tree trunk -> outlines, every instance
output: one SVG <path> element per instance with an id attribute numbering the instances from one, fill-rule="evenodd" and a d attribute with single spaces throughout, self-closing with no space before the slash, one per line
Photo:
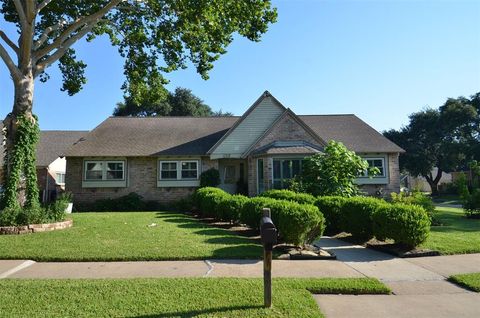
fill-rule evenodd
<path id="1" fill-rule="evenodd" d="M 18 156 L 15 155 L 15 150 L 19 141 L 17 135 L 19 127 L 19 119 L 22 117 L 36 125 L 36 120 L 32 112 L 33 103 L 34 81 L 33 73 L 30 67 L 18 81 L 14 81 L 14 101 L 13 110 L 4 120 L 5 149 L 4 170 L 4 174 L 3 179 L 5 191 L 5 206 L 13 208 L 25 205 L 30 195 L 30 201 L 34 200 L 38 200 L 38 188 L 36 174 L 31 172 L 36 171 L 36 161 L 22 160 L 18 161 Z M 33 152 L 35 148 L 35 144 L 31 145 L 24 145 L 27 147 L 33 147 Z"/>
<path id="2" fill-rule="evenodd" d="M 431 188 L 431 192 L 432 196 L 437 196 L 439 193 L 438 188 L 438 184 L 442 176 L 443 172 L 441 169 L 438 169 L 437 174 L 434 179 L 431 173 L 428 175 L 426 175 L 424 176 L 426 180 Z"/>

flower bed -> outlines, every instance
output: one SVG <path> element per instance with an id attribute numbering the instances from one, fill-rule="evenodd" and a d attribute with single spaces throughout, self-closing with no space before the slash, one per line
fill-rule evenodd
<path id="1" fill-rule="evenodd" d="M 22 226 L 10 226 L 0 227 L 0 235 L 9 235 L 24 234 L 42 232 L 65 229 L 73 226 L 73 220 L 70 219 L 60 222 L 41 224 L 33 224 Z"/>

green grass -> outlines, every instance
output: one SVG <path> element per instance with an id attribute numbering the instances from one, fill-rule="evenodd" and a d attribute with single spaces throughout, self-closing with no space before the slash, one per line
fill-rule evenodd
<path id="1" fill-rule="evenodd" d="M 127 213 L 89 213 L 73 214 L 74 225 L 71 229 L 23 235 L 6 235 L 0 236 L 0 259 L 29 259 L 39 261 L 120 261 L 151 260 L 186 260 L 216 258 L 241 258 L 260 259 L 262 254 L 262 248 L 255 240 L 236 235 L 227 230 L 211 227 L 183 214 L 162 212 L 131 212 Z M 149 227 L 149 225 L 156 222 L 157 226 Z"/>
<path id="2" fill-rule="evenodd" d="M 449 277 L 449 280 L 461 286 L 476 292 L 480 292 L 480 273 L 471 273 L 469 274 L 464 274 L 454 275 Z"/>
<path id="3" fill-rule="evenodd" d="M 435 218 L 439 220 L 443 225 L 439 226 L 432 226 L 430 235 L 426 242 L 422 246 L 422 247 L 440 251 L 443 254 L 453 254 L 476 253 L 480 253 L 480 219 L 467 219 L 464 214 L 463 209 L 456 208 L 436 207 Z"/>
<path id="4" fill-rule="evenodd" d="M 317 293 L 370 294 L 385 294 L 390 292 L 388 288 L 377 280 L 369 278 L 317 279 L 295 279 L 281 278 L 273 280 L 273 306 L 270 310 L 263 308 L 263 281 L 259 279 L 217 278 L 166 278 L 162 279 L 98 280 L 0 280 L 0 313 L 9 317 L 58 317 L 227 317 L 323 317 L 309 290 Z"/>
<path id="5" fill-rule="evenodd" d="M 449 195 L 443 195 L 432 197 L 432 199 L 434 203 L 445 204 L 461 204 L 461 200 L 459 196 L 460 195 L 451 194 Z"/>

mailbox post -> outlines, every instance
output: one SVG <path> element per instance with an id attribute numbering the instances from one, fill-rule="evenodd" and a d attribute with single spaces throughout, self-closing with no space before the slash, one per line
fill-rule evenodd
<path id="1" fill-rule="evenodd" d="M 260 222 L 260 228 L 262 244 L 264 248 L 264 255 L 263 259 L 264 269 L 264 305 L 266 308 L 270 308 L 272 303 L 272 289 L 271 280 L 272 258 L 272 251 L 273 247 L 277 242 L 277 231 L 271 219 L 270 209 L 263 209 L 263 216 Z"/>

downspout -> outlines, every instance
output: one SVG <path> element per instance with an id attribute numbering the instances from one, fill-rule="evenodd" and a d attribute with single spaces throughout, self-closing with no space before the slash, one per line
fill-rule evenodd
<path id="1" fill-rule="evenodd" d="M 46 188 L 44 192 L 44 203 L 46 203 L 48 197 L 49 189 L 48 191 L 49 187 L 49 168 L 47 165 L 46 170 Z"/>

